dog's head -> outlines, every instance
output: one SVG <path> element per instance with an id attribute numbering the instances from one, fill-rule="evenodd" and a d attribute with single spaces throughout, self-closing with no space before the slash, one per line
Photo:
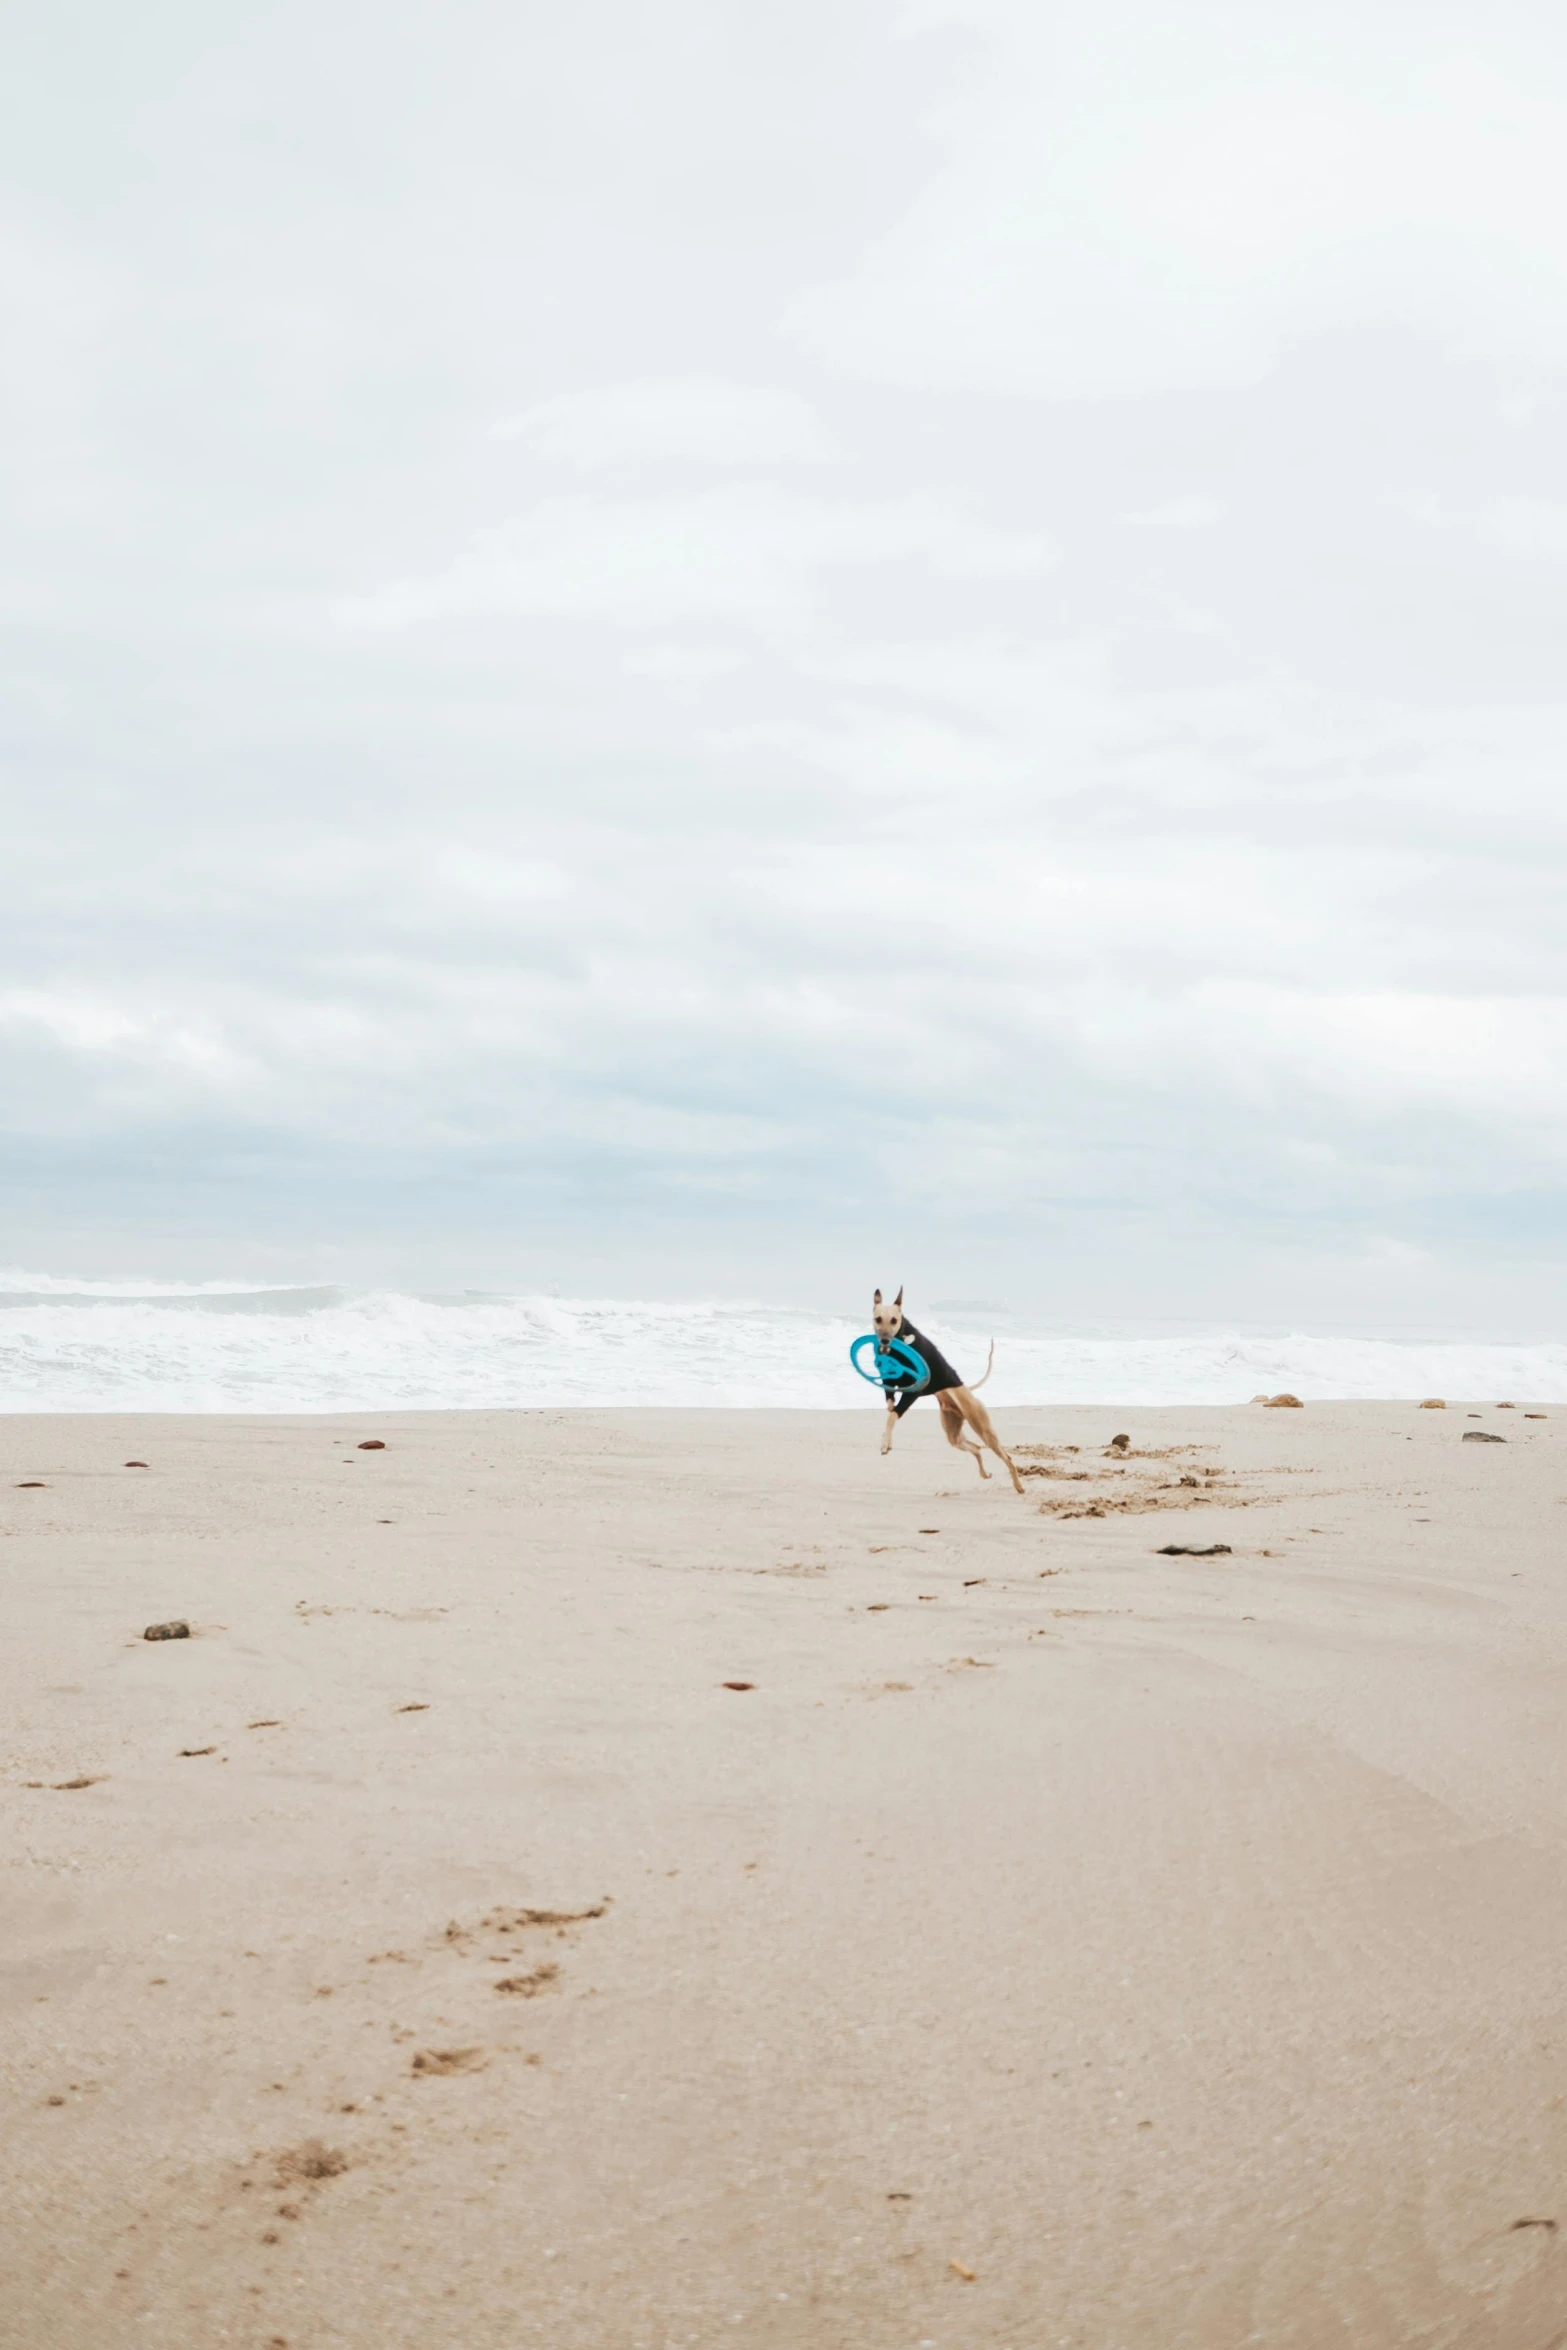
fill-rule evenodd
<path id="1" fill-rule="evenodd" d="M 884 1303 L 881 1291 L 875 1290 L 873 1301 L 873 1326 L 877 1336 L 885 1339 L 895 1337 L 903 1325 L 903 1291 L 901 1285 L 899 1291 L 890 1305 Z"/>

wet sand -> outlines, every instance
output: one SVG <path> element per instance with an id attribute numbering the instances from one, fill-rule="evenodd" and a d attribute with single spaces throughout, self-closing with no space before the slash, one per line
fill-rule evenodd
<path id="1" fill-rule="evenodd" d="M 1392 2350 L 1544 2350 L 1567 2341 L 1567 1421 L 1486 1405 L 997 1412 L 1030 1469 L 1025 1497 L 977 1478 L 918 1409 L 880 1460 L 878 1413 L 457 1413 L 328 1419 L 16 1418 L 1 1422 L 0 1981 L 10 2183 L 0 2216 L 0 2336 L 20 2349 L 609 2350 L 731 2343 L 806 2350 Z M 151 1644 L 142 1627 L 180 1616 L 194 1637 Z M 1230 1545 L 1227 1556 L 1160 1556 L 1168 1543 Z"/>

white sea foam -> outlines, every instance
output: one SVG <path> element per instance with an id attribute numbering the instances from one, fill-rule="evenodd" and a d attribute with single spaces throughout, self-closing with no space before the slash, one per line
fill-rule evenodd
<path id="1" fill-rule="evenodd" d="M 257 1284 L 92 1282 L 0 1271 L 0 1411 L 264 1412 L 582 1405 L 879 1407 L 879 1393 L 853 1375 L 847 1349 L 864 1321 L 748 1304 L 675 1304 L 476 1293 L 445 1297 Z M 960 1309 L 924 1318 L 957 1367 L 977 1378 L 993 1331 L 998 1355 L 987 1400 L 1000 1404 L 1218 1404 L 1286 1388 L 1307 1399 L 1421 1397 L 1567 1402 L 1567 1347 L 1198 1331 L 1145 1337 L 1048 1331 Z"/>

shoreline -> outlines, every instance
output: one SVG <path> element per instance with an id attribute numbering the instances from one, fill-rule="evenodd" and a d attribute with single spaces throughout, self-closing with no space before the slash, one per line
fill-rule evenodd
<path id="1" fill-rule="evenodd" d="M 73 1425 L 84 1422 L 206 1424 L 211 1422 L 268 1425 L 384 1420 L 415 1423 L 449 1418 L 488 1419 L 567 1417 L 735 1418 L 745 1420 L 820 1418 L 832 1422 L 870 1419 L 879 1424 L 883 1407 L 875 1397 L 840 1405 L 774 1402 L 764 1404 L 576 1402 L 505 1404 L 439 1404 L 258 1409 L 224 1406 L 207 1409 L 126 1407 L 122 1409 L 0 1406 L 0 1425 L 47 1420 Z M 1301 1411 L 1442 1410 L 1454 1414 L 1515 1410 L 1522 1414 L 1567 1415 L 1567 1402 L 1520 1392 L 1499 1402 L 1494 1396 L 1449 1394 L 1430 1404 L 1424 1396 L 1300 1396 Z M 1279 1411 L 1259 1396 L 1242 1401 L 1106 1402 L 1090 1397 L 1063 1402 L 991 1404 L 992 1413 L 1052 1418 L 1064 1414 L 1234 1415 Z"/>

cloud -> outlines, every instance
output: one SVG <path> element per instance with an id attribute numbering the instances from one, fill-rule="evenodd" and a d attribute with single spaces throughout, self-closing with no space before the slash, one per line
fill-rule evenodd
<path id="1" fill-rule="evenodd" d="M 807 401 L 798 392 L 745 385 L 708 377 L 687 377 L 612 385 L 552 398 L 494 426 L 496 439 L 521 441 L 535 456 L 587 471 L 675 463 L 731 467 L 824 462 L 834 453 Z"/>
<path id="2" fill-rule="evenodd" d="M 1567 260 L 1556 225 L 1567 212 L 1567 45 L 1543 18 L 1521 42 L 1501 28 L 1490 57 L 1474 54 L 1474 21 L 1318 10 L 1306 38 L 1287 11 L 1206 4 L 1171 14 L 1128 0 L 1087 10 L 984 6 L 942 11 L 984 40 L 961 87 L 925 118 L 944 155 L 940 170 L 848 275 L 826 279 L 790 307 L 789 328 L 816 358 L 882 380 L 1085 398 L 1253 382 L 1302 337 L 1361 323 L 1432 331 L 1454 344 L 1556 368 L 1567 362 Z"/>
<path id="3" fill-rule="evenodd" d="M 873 503 L 810 499 L 769 484 L 748 483 L 686 495 L 627 498 L 556 497 L 485 533 L 444 569 L 343 598 L 334 609 L 339 625 L 358 630 L 405 630 L 432 621 L 555 616 L 650 630 L 692 621 L 768 626 L 797 626 L 811 611 L 824 575 L 853 567 L 914 565 L 952 581 L 1025 579 L 1050 569 L 1054 552 L 1045 536 L 989 528 L 936 499 L 917 494 Z"/>
<path id="4" fill-rule="evenodd" d="M 1156 507 L 1130 514 L 1124 517 L 1129 524 L 1140 527 L 1183 529 L 1203 528 L 1221 518 L 1224 509 L 1214 499 L 1195 493 L 1168 500 Z"/>
<path id="5" fill-rule="evenodd" d="M 808 0 L 785 20 L 678 0 L 671 16 L 388 0 L 376 44 L 341 0 L 292 1 L 203 37 L 91 1 L 0 59 L 0 263 L 15 317 L 1 386 L 7 917 L 0 929 L 0 1108 L 9 1253 L 198 1275 L 348 1264 L 376 1278 L 833 1295 L 896 1252 L 922 1287 L 1088 1312 L 1304 1312 L 1400 1269 L 1429 1302 L 1567 1295 L 1561 1189 L 1567 1056 L 1560 559 L 1567 542 L 1567 361 L 1558 262 L 1565 36 L 1538 10 L 1077 6 Z"/>

